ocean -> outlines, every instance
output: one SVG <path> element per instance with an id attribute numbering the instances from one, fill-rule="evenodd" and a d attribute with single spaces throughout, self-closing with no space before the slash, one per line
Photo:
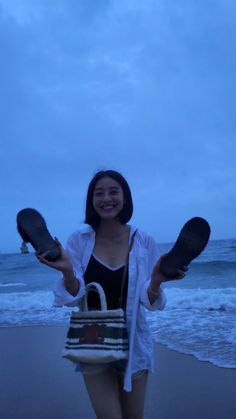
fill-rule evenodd
<path id="1" fill-rule="evenodd" d="M 186 277 L 180 281 L 172 281 L 164 285 L 167 301 L 166 308 L 162 311 L 147 313 L 154 340 L 182 353 L 192 354 L 201 361 L 207 361 L 219 367 L 230 368 L 236 368 L 236 239 L 210 241 L 201 255 L 190 264 Z M 39 263 L 33 253 L 28 254 L 0 254 L 0 327 L 14 327 L 52 325 L 68 325 L 71 308 L 53 308 L 53 299 L 52 288 L 60 273 L 54 271 Z M 160 244 L 161 253 L 167 252 L 173 244 Z"/>

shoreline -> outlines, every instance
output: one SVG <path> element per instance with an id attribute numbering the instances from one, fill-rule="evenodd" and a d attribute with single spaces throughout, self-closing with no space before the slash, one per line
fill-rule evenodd
<path id="1" fill-rule="evenodd" d="M 26 326 L 22 327 L 0 327 L 0 355 L 1 389 L 0 417 L 7 419 L 41 419 L 45 417 L 60 419 L 68 418 L 73 419 L 91 419 L 95 418 L 83 381 L 82 375 L 74 371 L 74 365 L 68 361 L 61 358 L 61 351 L 63 347 L 67 330 L 65 326 Z M 235 369 L 224 368 L 215 366 L 207 361 L 199 361 L 192 355 L 186 355 L 160 344 L 155 344 L 155 373 L 149 375 L 149 380 L 145 408 L 145 419 L 214 419 L 235 419 L 235 401 L 236 373 Z"/>
<path id="2" fill-rule="evenodd" d="M 220 365 L 218 365 L 209 360 L 202 359 L 198 358 L 198 356 L 192 353 L 184 352 L 184 350 L 179 349 L 172 347 L 167 344 L 154 341 L 154 346 L 159 346 L 164 348 L 167 350 L 187 356 L 191 356 L 192 357 L 199 362 L 204 363 L 206 363 L 213 366 L 214 367 L 221 369 L 236 371 L 236 367 Z M 45 325 L 41 324 L 37 324 L 33 325 L 33 324 L 28 325 L 22 324 L 17 326 L 13 325 L 0 325 L 0 334 L 2 329 L 4 330 L 9 329 L 14 329 L 16 330 L 21 328 L 30 329 L 46 329 L 44 328 L 53 329 L 63 329 L 67 330 L 68 325 L 62 324 L 49 324 Z"/>

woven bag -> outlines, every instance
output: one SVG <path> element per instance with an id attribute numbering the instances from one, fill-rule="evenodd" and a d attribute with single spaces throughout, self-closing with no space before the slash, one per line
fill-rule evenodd
<path id="1" fill-rule="evenodd" d="M 70 323 L 66 344 L 62 356 L 75 362 L 98 363 L 107 363 L 118 360 L 127 359 L 128 355 L 128 335 L 126 326 L 125 313 L 122 308 L 111 310 L 107 310 L 107 304 L 105 294 L 100 284 L 93 282 L 86 285 L 86 293 L 84 299 L 84 311 L 72 313 Z M 93 310 L 89 311 L 87 301 L 88 295 L 91 290 L 96 290 L 99 294 L 101 306 L 101 310 Z"/>

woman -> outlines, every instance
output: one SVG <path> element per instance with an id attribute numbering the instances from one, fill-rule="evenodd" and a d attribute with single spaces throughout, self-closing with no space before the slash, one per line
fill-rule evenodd
<path id="1" fill-rule="evenodd" d="M 128 361 L 117 361 L 111 364 L 95 365 L 81 364 L 78 368 L 83 374 L 84 379 L 95 413 L 99 419 L 111 418 L 116 419 L 141 419 L 143 415 L 146 385 L 149 371 L 153 371 L 153 354 L 152 341 L 145 316 L 145 307 L 150 310 L 162 310 L 165 305 L 165 297 L 160 285 L 168 279 L 159 272 L 160 261 L 158 248 L 154 240 L 146 234 L 127 224 L 133 214 L 133 205 L 129 185 L 120 173 L 110 170 L 98 172 L 91 181 L 87 193 L 85 228 L 72 234 L 68 241 L 66 251 L 61 247 L 61 258 L 54 262 L 48 262 L 44 256 L 38 255 L 38 259 L 43 263 L 62 272 L 63 276 L 55 288 L 55 305 L 79 305 L 83 296 L 86 283 L 94 281 L 100 282 L 104 289 L 108 302 L 108 309 L 116 308 L 122 274 L 132 236 L 136 230 L 132 249 L 129 255 L 128 275 L 124 295 L 123 306 L 126 311 L 126 316 L 129 339 L 129 356 Z M 91 297 L 93 306 L 97 304 L 95 298 Z M 178 278 L 182 278 L 185 272 L 181 271 Z"/>

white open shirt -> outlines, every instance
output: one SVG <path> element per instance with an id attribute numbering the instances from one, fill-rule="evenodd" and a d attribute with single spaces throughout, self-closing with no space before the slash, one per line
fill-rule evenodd
<path id="1" fill-rule="evenodd" d="M 124 378 L 124 391 L 132 391 L 132 374 L 138 371 L 145 369 L 153 371 L 153 343 L 150 331 L 147 322 L 145 308 L 152 311 L 161 310 L 165 307 L 166 299 L 162 289 L 160 295 L 151 306 L 147 292 L 153 267 L 159 258 L 160 254 L 156 243 L 152 237 L 145 233 L 137 230 L 132 249 L 129 255 L 129 271 L 128 289 L 126 309 L 126 316 L 129 339 L 129 354 L 127 366 Z M 54 288 L 54 306 L 60 307 L 64 305 L 71 306 L 79 306 L 80 302 L 85 290 L 84 275 L 95 245 L 95 231 L 89 225 L 85 225 L 83 228 L 75 232 L 69 237 L 66 248 L 71 258 L 75 275 L 80 283 L 79 293 L 74 297 L 65 289 L 63 277 L 59 279 Z M 136 229 L 130 225 L 130 239 Z"/>

